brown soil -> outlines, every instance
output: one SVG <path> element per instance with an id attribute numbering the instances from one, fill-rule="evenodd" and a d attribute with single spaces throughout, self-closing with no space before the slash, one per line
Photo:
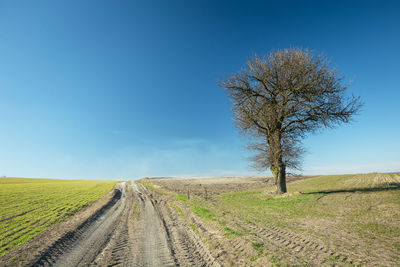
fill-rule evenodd
<path id="1" fill-rule="evenodd" d="M 137 224 L 137 231 L 134 239 L 136 260 L 137 266 L 221 266 L 211 255 L 207 248 L 181 218 L 172 210 L 168 206 L 161 196 L 154 195 L 139 184 L 136 184 L 137 194 L 139 197 L 143 211 Z"/>
<path id="2" fill-rule="evenodd" d="M 155 178 L 145 179 L 154 185 L 176 193 L 194 195 L 205 197 L 211 197 L 218 194 L 231 192 L 235 192 L 254 189 L 257 189 L 273 185 L 273 177 L 268 177 L 243 176 L 239 177 L 229 177 L 207 178 Z M 287 182 L 291 182 L 309 178 L 308 176 L 301 176 L 297 177 L 287 177 Z"/>

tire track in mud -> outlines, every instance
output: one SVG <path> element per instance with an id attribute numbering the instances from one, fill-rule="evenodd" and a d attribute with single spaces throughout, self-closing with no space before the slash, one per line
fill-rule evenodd
<path id="1" fill-rule="evenodd" d="M 325 264 L 329 264 L 328 259 L 341 262 L 343 264 L 359 264 L 347 255 L 345 255 L 350 253 L 344 251 L 342 252 L 337 252 L 327 244 L 323 244 L 319 242 L 314 241 L 307 238 L 298 236 L 288 231 L 272 226 L 265 226 L 262 228 L 253 224 L 245 223 L 236 223 L 239 225 L 261 239 L 267 246 L 267 250 L 274 250 L 280 254 L 280 258 L 290 261 L 290 264 L 313 265 Z"/>
<path id="2" fill-rule="evenodd" d="M 110 262 L 106 265 L 111 266 L 119 266 L 117 265 L 127 266 L 131 264 L 131 260 L 132 256 L 130 252 L 131 250 L 131 243 L 129 240 L 129 236 L 128 229 L 124 229 L 118 236 L 116 243 L 111 252 L 111 257 Z"/>
<path id="3" fill-rule="evenodd" d="M 172 210 L 164 200 L 160 200 L 140 184 L 132 183 L 122 183 L 112 201 L 100 211 L 93 215 L 75 230 L 64 235 L 47 250 L 42 255 L 32 266 L 167 266 L 220 266 L 211 255 L 207 248 L 196 235 L 192 229 Z"/>
<path id="4" fill-rule="evenodd" d="M 93 262 L 96 257 L 110 239 L 117 224 L 120 215 L 126 206 L 126 195 L 127 185 L 124 183 L 118 191 L 113 200 L 99 212 L 85 222 L 74 231 L 73 232 L 69 232 L 60 239 L 46 252 L 42 256 L 33 266 L 86 266 Z"/>
<path id="5" fill-rule="evenodd" d="M 174 213 L 164 201 L 155 199 L 142 185 L 136 184 L 137 194 L 142 206 L 142 211 L 139 226 L 142 229 L 136 229 L 136 233 L 140 233 L 135 240 L 137 257 L 134 266 L 216 266 L 220 266 L 214 259 L 211 254 L 205 246 L 189 227 Z M 158 250 L 157 255 L 153 252 Z M 153 237 L 158 237 L 155 241 Z M 152 224 L 149 219 L 153 222 Z"/>
<path id="6" fill-rule="evenodd" d="M 178 261 L 181 266 L 220 266 L 220 264 L 214 259 L 209 251 L 192 229 L 187 226 L 179 217 L 177 214 L 175 214 L 165 202 L 159 202 L 158 207 L 159 207 L 159 211 L 163 218 L 166 226 L 168 227 L 170 233 L 171 243 L 175 252 L 179 256 Z"/>
<path id="7" fill-rule="evenodd" d="M 169 245 L 169 236 L 160 217 L 157 213 L 152 201 L 150 199 L 144 192 L 144 188 L 134 182 L 133 188 L 139 199 L 141 210 L 138 222 L 136 224 L 135 231 L 135 235 L 133 239 L 133 253 L 134 257 L 132 266 L 176 266 L 176 260 L 172 251 Z"/>
<path id="8" fill-rule="evenodd" d="M 128 201 L 126 207 L 122 213 L 120 217 L 120 221 L 107 245 L 103 250 L 97 257 L 94 262 L 89 265 L 112 266 L 132 266 L 132 246 L 131 237 L 133 234 L 133 225 L 135 218 L 134 211 L 136 207 L 137 203 L 132 187 L 129 185 L 126 191 Z"/>
<path id="9" fill-rule="evenodd" d="M 242 221 L 240 218 L 235 218 L 225 214 L 226 221 L 233 228 L 241 229 L 248 234 L 240 239 L 222 240 L 214 240 L 218 243 L 219 251 L 216 258 L 227 264 L 236 264 L 230 260 L 235 259 L 237 264 L 241 266 L 254 266 L 255 263 L 244 262 L 238 263 L 241 259 L 245 259 L 249 257 L 249 251 L 247 245 L 251 242 L 258 243 L 262 245 L 263 254 L 272 256 L 273 255 L 275 259 L 291 266 L 310 266 L 333 265 L 360 266 L 362 263 L 359 256 L 345 248 L 332 246 L 329 240 L 317 240 L 307 237 L 298 235 L 288 230 L 269 225 L 258 226 L 252 223 Z M 191 217 L 193 224 L 204 232 L 208 239 L 212 240 L 212 235 L 209 229 L 203 225 L 204 222 L 195 217 Z M 239 257 L 229 257 L 233 254 Z M 259 256 L 264 257 L 261 253 Z"/>

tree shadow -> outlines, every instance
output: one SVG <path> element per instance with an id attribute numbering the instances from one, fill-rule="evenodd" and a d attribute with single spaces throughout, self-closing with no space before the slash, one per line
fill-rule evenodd
<path id="1" fill-rule="evenodd" d="M 316 191 L 304 193 L 301 194 L 326 194 L 345 193 L 351 193 L 370 192 L 388 191 L 395 190 L 400 190 L 400 183 L 390 183 L 388 184 L 383 186 L 375 187 L 367 188 L 369 187 L 361 188 L 342 189 L 334 190 L 328 190 Z"/>

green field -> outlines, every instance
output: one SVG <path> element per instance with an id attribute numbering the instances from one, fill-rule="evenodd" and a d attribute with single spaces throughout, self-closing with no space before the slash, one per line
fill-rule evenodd
<path id="1" fill-rule="evenodd" d="M 84 207 L 103 196 L 113 188 L 117 182 L 115 181 L 97 181 L 42 179 L 14 178 L 0 178 L 0 256 L 1 256 L 57 223 L 72 215 Z"/>

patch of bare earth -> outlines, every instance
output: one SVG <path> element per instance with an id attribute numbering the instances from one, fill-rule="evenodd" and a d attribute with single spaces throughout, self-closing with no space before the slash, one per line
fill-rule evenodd
<path id="1" fill-rule="evenodd" d="M 247 190 L 258 189 L 273 185 L 273 177 L 245 176 L 241 176 L 237 177 L 198 178 L 156 178 L 146 179 L 153 184 L 169 191 L 175 192 L 180 194 L 191 195 L 206 197 L 211 197 L 222 193 L 237 192 Z M 309 176 L 301 176 L 297 177 L 288 177 L 287 182 L 297 181 L 309 178 Z"/>
<path id="2" fill-rule="evenodd" d="M 141 203 L 142 211 L 140 218 L 137 225 L 137 230 L 134 238 L 135 248 L 134 248 L 137 266 L 221 266 L 213 257 L 206 246 L 203 244 L 199 238 L 185 222 L 166 204 L 165 199 L 161 196 L 153 194 L 139 184 L 136 185 L 137 194 Z"/>

